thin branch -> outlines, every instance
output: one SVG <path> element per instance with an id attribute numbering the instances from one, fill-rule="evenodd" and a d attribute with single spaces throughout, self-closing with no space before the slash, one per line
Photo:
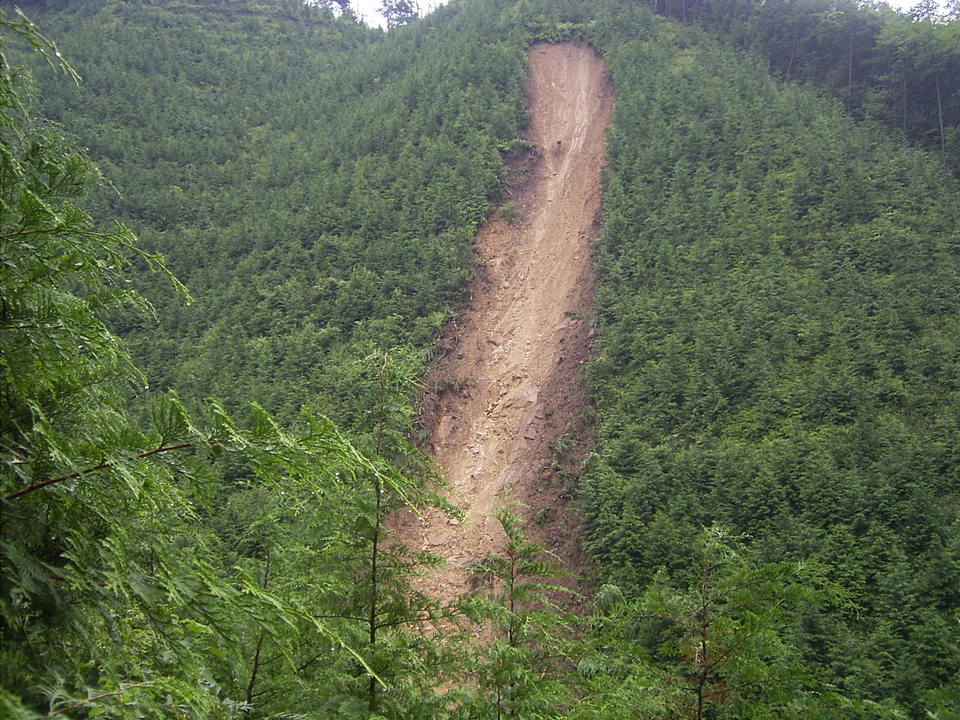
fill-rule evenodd
<path id="1" fill-rule="evenodd" d="M 352 620 L 358 622 L 366 622 L 368 618 L 363 617 L 339 614 L 317 614 L 310 616 L 316 619 L 333 619 Z"/>
<path id="2" fill-rule="evenodd" d="M 66 234 L 79 236 L 87 238 L 112 238 L 117 232 L 99 232 L 82 229 L 65 225 L 59 225 L 53 227 L 39 228 L 28 230 L 17 230 L 4 234 L 0 235 L 0 239 L 7 240 L 40 234 Z"/>
<path id="3" fill-rule="evenodd" d="M 759 629 L 747 634 L 733 643 L 728 647 L 724 649 L 709 663 L 705 663 L 703 667 L 703 674 L 708 674 L 721 665 L 741 646 L 761 633 L 763 629 Z"/>
<path id="4" fill-rule="evenodd" d="M 298 673 L 305 671 L 308 667 L 328 653 L 325 651 L 315 655 L 308 660 L 297 666 L 296 671 Z"/>
<path id="5" fill-rule="evenodd" d="M 26 494 L 66 480 L 72 479 L 111 467 L 122 461 L 107 461 L 94 466 L 71 473 L 39 482 L 8 494 L 3 497 L 4 501 L 12 500 Z M 192 447 L 195 443 L 183 443 L 175 445 L 159 447 L 152 450 L 146 451 L 124 459 L 128 460 L 141 459 L 157 454 Z"/>
<path id="6" fill-rule="evenodd" d="M 64 707 L 49 713 L 47 717 L 50 717 L 74 710 L 82 706 L 104 698 L 120 694 L 134 688 L 154 685 L 153 681 L 146 681 L 125 686 L 112 691 L 89 697 L 72 705 Z"/>
<path id="7" fill-rule="evenodd" d="M 448 614 L 432 614 L 416 615 L 395 620 L 380 622 L 376 625 L 378 629 L 393 627 L 408 624 L 413 624 L 426 621 L 447 619 L 460 616 L 462 613 L 452 613 Z"/>
<path id="8" fill-rule="evenodd" d="M 51 330 L 56 330 L 67 329 L 62 323 L 56 323 L 54 324 L 8 324 L 0 325 L 0 328 L 7 330 L 32 330 L 36 329 Z"/>

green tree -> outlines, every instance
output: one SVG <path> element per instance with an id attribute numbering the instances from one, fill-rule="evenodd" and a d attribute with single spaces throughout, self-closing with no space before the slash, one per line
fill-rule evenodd
<path id="1" fill-rule="evenodd" d="M 476 683 L 477 692 L 460 706 L 458 718 L 543 718 L 560 716 L 563 704 L 570 696 L 564 680 L 569 670 L 569 657 L 574 623 L 573 616 L 559 604 L 558 600 L 571 592 L 557 582 L 565 575 L 540 543 L 527 539 L 519 516 L 501 508 L 496 515 L 506 537 L 506 546 L 502 554 L 489 555 L 471 568 L 476 590 L 463 601 L 465 615 L 481 626 L 481 634 L 489 633 L 492 639 L 478 652 L 474 649 L 467 671 Z"/>
<path id="2" fill-rule="evenodd" d="M 349 635 L 369 664 L 369 668 L 358 667 L 363 685 L 355 692 L 369 714 L 411 718 L 428 715 L 436 703 L 434 683 L 447 640 L 437 621 L 450 618 L 454 612 L 412 588 L 410 578 L 440 564 L 441 559 L 427 551 L 415 552 L 391 540 L 387 519 L 404 508 L 418 512 L 434 506 L 456 517 L 461 514 L 435 493 L 443 485 L 431 459 L 411 444 L 414 399 L 423 365 L 416 352 L 409 348 L 400 347 L 375 351 L 355 364 L 359 373 L 349 380 L 359 387 L 369 384 L 374 400 L 358 433 L 371 456 L 383 459 L 387 468 L 403 469 L 396 482 L 386 483 L 382 472 L 360 475 L 350 495 L 351 512 L 341 540 L 340 560 L 347 560 L 349 591 L 345 596 L 343 618 L 354 625 Z M 424 634 L 424 627 L 433 627 L 432 633 Z"/>
<path id="3" fill-rule="evenodd" d="M 804 563 L 753 563 L 745 546 L 717 526 L 705 531 L 697 541 L 688 582 L 677 589 L 662 570 L 637 600 L 626 601 L 616 586 L 606 586 L 598 597 L 598 653 L 580 664 L 594 697 L 575 713 L 576 718 L 601 718 L 642 712 L 654 717 L 699 719 L 710 718 L 841 717 L 854 706 L 819 682 L 804 665 L 800 649 L 792 643 L 798 619 L 819 605 L 841 601 L 842 595 L 824 579 L 816 566 Z M 634 690 L 625 696 L 620 687 Z"/>
<path id="4" fill-rule="evenodd" d="M 2 527 L 0 554 L 0 661 L 5 669 L 0 687 L 0 710 L 5 717 L 96 712 L 103 717 L 225 717 L 253 708 L 260 641 L 248 672 L 243 671 L 243 633 L 270 639 L 285 659 L 293 657 L 305 635 L 323 650 L 338 649 L 372 673 L 358 654 L 348 651 L 316 605 L 329 580 L 304 568 L 277 583 L 270 578 L 274 563 L 297 567 L 288 557 L 315 555 L 324 548 L 323 535 L 308 536 L 281 555 L 260 537 L 261 568 L 231 563 L 209 521 L 219 494 L 215 465 L 228 460 L 262 495 L 286 497 L 284 519 L 308 514 L 338 524 L 337 502 L 360 476 L 401 492 L 402 481 L 396 469 L 356 448 L 327 419 L 304 416 L 296 433 L 286 431 L 255 404 L 247 427 L 241 427 L 215 405 L 198 421 L 173 394 L 148 398 L 150 428 L 140 429 L 125 409 L 133 388 L 144 394 L 143 378 L 107 322 L 132 310 L 150 313 L 150 304 L 130 287 L 128 275 L 150 269 L 162 273 L 185 295 L 159 257 L 141 252 L 126 227 L 100 231 L 78 202 L 101 177 L 89 160 L 54 127 L 31 114 L 25 76 L 0 57 L 0 364 L 3 397 L 0 425 Z M 22 14 L 11 20 L 0 14 L 0 29 L 25 39 L 71 75 L 56 50 Z M 231 693 L 227 680 L 242 674 L 244 692 Z"/>
<path id="5" fill-rule="evenodd" d="M 413 0 L 383 0 L 380 8 L 380 12 L 387 21 L 388 27 L 392 28 L 409 23 L 415 20 L 419 17 L 419 4 Z"/>

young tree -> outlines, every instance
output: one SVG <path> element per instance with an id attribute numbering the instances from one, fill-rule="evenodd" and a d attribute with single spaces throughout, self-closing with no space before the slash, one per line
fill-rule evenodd
<path id="1" fill-rule="evenodd" d="M 563 703 L 569 699 L 569 691 L 563 679 L 568 669 L 574 618 L 554 600 L 571 592 L 556 582 L 565 574 L 539 543 L 526 538 L 520 517 L 502 508 L 496 516 L 507 538 L 504 554 L 488 556 L 472 567 L 476 592 L 464 599 L 465 614 L 492 634 L 492 639 L 479 654 L 471 658 L 469 671 L 475 679 L 478 692 L 461 705 L 459 718 L 543 718 L 560 716 Z"/>
<path id="2" fill-rule="evenodd" d="M 423 663 L 437 662 L 443 651 L 443 633 L 436 631 L 428 638 L 418 629 L 452 613 L 452 608 L 444 608 L 410 586 L 411 577 L 439 564 L 440 558 L 428 552 L 414 552 L 391 540 L 386 519 L 403 508 L 418 510 L 433 505 L 456 517 L 460 513 L 432 491 L 441 483 L 432 460 L 410 442 L 414 412 L 413 397 L 419 390 L 417 383 L 423 364 L 414 350 L 399 347 L 373 352 L 357 364 L 359 373 L 350 381 L 358 387 L 370 384 L 374 401 L 360 435 L 371 456 L 384 459 L 383 473 L 359 476 L 351 494 L 353 520 L 342 537 L 343 558 L 351 558 L 350 589 L 343 606 L 350 608 L 344 619 L 355 621 L 356 646 L 361 649 L 374 672 L 364 672 L 365 686 L 360 691 L 368 713 L 413 716 L 415 706 L 430 707 L 435 675 Z M 403 469 L 392 484 L 383 482 L 392 467 Z"/>

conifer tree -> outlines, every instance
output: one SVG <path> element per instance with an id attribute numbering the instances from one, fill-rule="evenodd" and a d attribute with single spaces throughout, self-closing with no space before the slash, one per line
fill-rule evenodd
<path id="1" fill-rule="evenodd" d="M 0 421 L 2 532 L 0 539 L 0 663 L 4 668 L 0 693 L 0 714 L 8 718 L 95 713 L 103 717 L 228 717 L 259 712 L 267 655 L 284 667 L 294 683 L 322 659 L 328 681 L 344 664 L 329 657 L 345 657 L 376 677 L 364 659 L 346 645 L 319 605 L 337 578 L 312 572 L 311 564 L 329 555 L 329 533 L 319 529 L 318 517 L 334 529 L 342 524 L 343 496 L 362 478 L 402 497 L 405 480 L 393 466 L 356 447 L 326 419 L 304 415 L 298 432 L 286 431 L 256 404 L 244 428 L 215 405 L 198 421 L 173 394 L 145 398 L 152 424 L 141 430 L 125 408 L 133 389 L 146 394 L 143 378 L 107 321 L 129 311 L 151 312 L 151 304 L 129 286 L 132 272 L 160 271 L 189 299 L 158 256 L 141 252 L 132 233 L 121 225 L 101 231 L 79 204 L 85 192 L 102 179 L 93 164 L 52 125 L 31 114 L 27 76 L 0 58 L 0 359 L 2 406 Z M 244 534 L 247 551 L 223 552 L 236 528 L 211 523 L 225 494 L 214 469 L 221 456 L 240 471 L 239 486 L 264 501 L 247 518 L 253 530 Z M 0 30 L 24 39 L 76 80 L 76 75 L 26 17 L 19 13 L 12 21 L 0 14 Z"/>
<path id="2" fill-rule="evenodd" d="M 817 678 L 804 662 L 801 650 L 793 642 L 798 621 L 814 609 L 825 604 L 847 604 L 844 592 L 824 578 L 816 564 L 797 562 L 754 564 L 744 543 L 716 525 L 704 530 L 696 542 L 688 581 L 676 587 L 662 568 L 640 597 L 628 602 L 616 586 L 605 585 L 597 596 L 596 653 L 583 659 L 579 668 L 586 681 L 587 699 L 571 716 L 580 720 L 635 716 L 676 719 L 809 717 L 813 718 L 902 717 L 897 706 L 853 701 Z"/>
<path id="3" fill-rule="evenodd" d="M 388 27 L 392 28 L 409 23 L 417 19 L 419 15 L 419 7 L 418 3 L 412 0 L 384 0 L 381 5 L 381 13 L 387 21 Z"/>
<path id="4" fill-rule="evenodd" d="M 555 600 L 571 592 L 558 583 L 565 574 L 540 543 L 527 539 L 520 517 L 503 508 L 495 515 L 508 540 L 503 554 L 489 555 L 472 567 L 476 592 L 464 599 L 465 614 L 492 634 L 492 641 L 470 660 L 468 671 L 476 682 L 477 692 L 461 705 L 458 717 L 503 720 L 507 718 L 544 718 L 561 716 L 561 709 L 570 696 L 563 679 L 568 670 L 574 617 Z"/>

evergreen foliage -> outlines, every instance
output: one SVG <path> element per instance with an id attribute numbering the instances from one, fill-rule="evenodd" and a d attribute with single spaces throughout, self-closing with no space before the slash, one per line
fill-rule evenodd
<path id="1" fill-rule="evenodd" d="M 503 554 L 484 557 L 471 568 L 476 591 L 464 600 L 466 615 L 476 622 L 489 625 L 492 637 L 468 664 L 467 672 L 476 684 L 476 692 L 461 701 L 455 717 L 464 719 L 545 718 L 562 717 L 562 709 L 571 699 L 570 679 L 566 672 L 572 647 L 573 618 L 558 601 L 571 592 L 558 583 L 564 575 L 559 563 L 547 553 L 542 545 L 527 538 L 520 517 L 504 508 L 495 515 L 508 541 Z"/>
<path id="2" fill-rule="evenodd" d="M 955 172 L 960 171 L 960 22 L 960 5 L 944 3 L 943 14 L 938 14 L 937 3 L 921 1 L 907 14 L 896 12 L 885 4 L 862 3 L 851 0 L 790 0 L 774 3 L 751 0 L 654 0 L 655 12 L 709 29 L 726 41 L 756 51 L 768 60 L 771 69 L 784 80 L 812 82 L 840 100 L 853 115 L 880 120 L 910 138 L 940 150 Z"/>
<path id="3" fill-rule="evenodd" d="M 244 428 L 213 403 L 202 421 L 190 415 L 174 393 L 145 397 L 151 426 L 142 431 L 125 410 L 131 386 L 141 386 L 144 378 L 105 321 L 120 312 L 151 310 L 127 279 L 138 263 L 170 276 L 161 257 L 144 253 L 123 225 L 102 232 L 78 203 L 100 173 L 54 126 L 32 117 L 22 75 L 5 61 L 0 70 L 0 177 L 2 181 L 0 336 L 3 375 L 2 580 L 0 599 L 0 659 L 4 668 L 0 704 L 4 717 L 237 717 L 272 713 L 278 700 L 282 711 L 354 706 L 383 681 L 373 666 L 386 668 L 417 646 L 390 637 L 419 616 L 416 598 L 401 581 L 428 557 L 389 556 L 377 545 L 383 518 L 389 508 L 427 500 L 417 479 L 429 467 L 405 442 L 410 430 L 405 396 L 411 365 L 398 350 L 379 364 L 375 441 L 346 439 L 329 420 L 303 412 L 297 431 L 287 431 L 256 404 Z M 21 14 L 0 24 L 40 48 L 55 66 L 74 72 Z M 372 632 L 366 645 L 358 629 L 385 628 L 377 646 Z"/>
<path id="4" fill-rule="evenodd" d="M 678 589 L 671 586 L 665 573 L 661 571 L 638 599 L 627 601 L 617 586 L 604 585 L 596 600 L 596 634 L 601 641 L 597 653 L 580 664 L 595 697 L 574 713 L 574 718 L 613 718 L 638 714 L 652 718 L 692 718 L 723 717 L 756 718 L 787 717 L 823 718 L 844 717 L 851 709 L 876 717 L 883 709 L 871 703 L 854 703 L 836 693 L 805 666 L 794 643 L 795 629 L 791 627 L 798 613 L 814 611 L 828 603 L 843 604 L 843 594 L 825 583 L 818 568 L 804 563 L 777 562 L 754 567 L 746 548 L 716 525 L 700 534 L 692 549 L 689 585 Z"/>
<path id="5" fill-rule="evenodd" d="M 750 548 L 761 561 L 816 559 L 828 567 L 828 576 L 853 594 L 857 611 L 838 609 L 808 617 L 802 638 L 806 663 L 830 669 L 835 686 L 851 696 L 902 702 L 921 714 L 924 693 L 956 685 L 960 659 L 955 613 L 958 603 L 957 526 L 960 293 L 957 184 L 935 157 L 893 143 L 876 128 L 852 124 L 841 109 L 796 86 L 778 87 L 755 62 L 681 28 L 639 16 L 633 26 L 619 13 L 597 27 L 598 44 L 605 48 L 617 98 L 606 193 L 603 237 L 597 247 L 601 280 L 596 307 L 601 339 L 590 372 L 601 436 L 581 484 L 588 522 L 588 546 L 611 580 L 631 594 L 641 592 L 661 565 L 681 585 L 689 580 L 691 541 L 703 527 L 719 522 L 751 537 Z"/>
<path id="6" fill-rule="evenodd" d="M 85 81 L 64 81 L 55 49 L 18 15 L 2 23 L 45 49 L 55 69 L 35 63 L 44 114 L 75 132 L 86 153 L 37 113 L 8 46 L 0 75 L 3 417 L 2 712 L 9 716 L 204 717 L 695 717 L 952 717 L 960 680 L 960 496 L 960 190 L 948 167 L 957 149 L 957 25 L 838 5 L 754 3 L 463 0 L 384 35 L 327 4 L 278 0 L 48 3 L 31 9 Z M 599 438 L 580 482 L 588 548 L 606 585 L 594 632 L 572 645 L 542 580 L 551 573 L 512 516 L 500 516 L 511 546 L 478 567 L 494 583 L 465 605 L 498 633 L 488 650 L 455 648 L 443 629 L 420 630 L 450 612 L 410 590 L 409 577 L 437 559 L 394 546 L 383 524 L 391 509 L 439 502 L 422 488 L 434 471 L 411 445 L 418 382 L 440 328 L 465 299 L 473 231 L 498 200 L 504 152 L 523 148 L 525 50 L 533 39 L 589 41 L 607 59 L 617 101 L 608 147 L 596 312 L 599 339 L 589 373 Z M 691 651 L 690 617 L 705 618 L 704 598 L 725 613 L 698 642 L 723 653 L 714 667 Z M 884 129 L 850 116 L 878 119 L 932 145 L 933 153 L 909 148 Z M 838 100 L 771 77 L 769 66 L 782 78 L 814 81 Z M 702 531 L 719 523 L 742 539 L 736 543 Z M 437 676 L 462 692 L 441 696 Z"/>
<path id="7" fill-rule="evenodd" d="M 233 410 L 250 396 L 291 422 L 302 405 L 337 418 L 345 427 L 361 427 L 363 408 L 375 407 L 375 397 L 357 395 L 355 362 L 378 349 L 402 345 L 427 348 L 464 294 L 471 264 L 468 249 L 476 228 L 497 195 L 502 172 L 499 146 L 514 140 L 523 117 L 524 39 L 516 29 L 505 28 L 497 42 L 485 42 L 486 28 L 497 22 L 493 8 L 465 9 L 444 26 L 445 42 L 432 42 L 438 21 L 416 23 L 382 37 L 344 18 L 300 23 L 269 16 L 269 23 L 237 11 L 210 17 L 208 6 L 106 2 L 99 10 L 70 6 L 47 23 L 85 80 L 79 89 L 45 85 L 46 111 L 76 132 L 120 192 L 101 192 L 95 213 L 120 218 L 138 233 L 145 248 L 161 250 L 195 299 L 189 306 L 151 282 L 141 287 L 159 307 L 160 327 L 126 321 L 121 329 L 153 387 L 175 387 L 188 401 L 214 397 Z"/>

